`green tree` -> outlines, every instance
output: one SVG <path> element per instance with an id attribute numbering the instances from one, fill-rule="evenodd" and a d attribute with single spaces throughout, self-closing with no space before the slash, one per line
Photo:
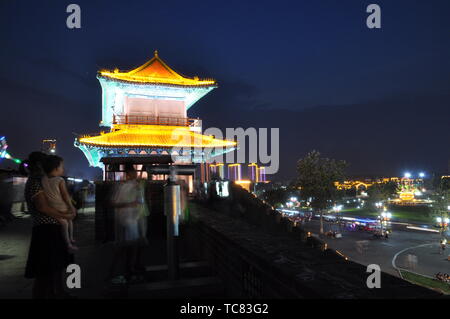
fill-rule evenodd
<path id="1" fill-rule="evenodd" d="M 439 180 L 439 189 L 442 191 L 450 191 L 450 177 L 441 177 Z"/>
<path id="2" fill-rule="evenodd" d="M 391 181 L 387 183 L 377 184 L 375 184 L 370 187 L 369 187 L 367 191 L 369 196 L 370 202 L 374 203 L 376 202 L 385 201 L 389 198 L 394 196 L 393 195 L 397 193 L 398 187 L 398 186 L 396 182 Z"/>
<path id="3" fill-rule="evenodd" d="M 337 181 L 344 181 L 344 172 L 347 165 L 346 161 L 326 158 L 322 158 L 320 152 L 313 150 L 297 162 L 297 186 L 300 187 L 302 197 L 306 199 L 311 197 L 311 207 L 320 214 L 320 233 L 323 234 L 323 211 L 329 207 L 331 201 L 336 200 L 338 196 L 338 191 L 334 183 Z"/>
<path id="4" fill-rule="evenodd" d="M 436 219 L 438 216 L 443 222 L 447 218 L 449 218 L 450 190 L 444 187 L 440 187 L 433 198 L 433 203 L 430 212 L 433 223 Z M 443 236 L 446 229 L 443 224 L 441 228 L 440 227 L 441 236 Z"/>
<path id="5" fill-rule="evenodd" d="M 266 191 L 262 194 L 262 198 L 273 207 L 278 207 L 287 202 L 288 198 L 288 191 L 285 189 L 281 188 L 277 188 L 275 189 L 271 189 Z"/>

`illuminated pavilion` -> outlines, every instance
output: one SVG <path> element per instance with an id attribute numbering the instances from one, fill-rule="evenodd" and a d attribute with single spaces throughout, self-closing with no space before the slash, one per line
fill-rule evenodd
<path id="1" fill-rule="evenodd" d="M 97 76 L 102 88 L 102 118 L 100 125 L 105 130 L 97 134 L 76 137 L 75 144 L 85 155 L 91 166 L 104 169 L 104 180 L 115 180 L 124 178 L 120 173 L 122 165 L 130 161 L 149 174 L 149 164 L 155 172 L 166 174 L 168 170 L 160 169 L 165 165 L 176 165 L 179 169 L 198 166 L 215 156 L 234 150 L 237 144 L 232 141 L 216 139 L 212 136 L 202 135 L 201 120 L 186 117 L 188 109 L 209 92 L 218 86 L 214 79 L 204 79 L 186 77 L 176 72 L 163 61 L 155 50 L 154 57 L 141 66 L 127 72 L 101 70 Z M 201 165 L 201 173 L 205 170 Z"/>

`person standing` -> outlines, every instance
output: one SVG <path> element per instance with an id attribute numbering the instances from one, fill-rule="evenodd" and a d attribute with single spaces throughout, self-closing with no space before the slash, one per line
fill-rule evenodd
<path id="1" fill-rule="evenodd" d="M 441 239 L 440 244 L 440 254 L 443 254 L 445 252 L 446 244 L 446 239 Z"/>
<path id="2" fill-rule="evenodd" d="M 32 291 L 32 297 L 35 299 L 46 299 L 63 297 L 64 293 L 62 280 L 63 272 L 69 264 L 73 263 L 74 258 L 67 250 L 58 218 L 68 218 L 73 219 L 76 214 L 59 211 L 51 207 L 43 190 L 41 180 L 44 175 L 42 165 L 48 155 L 41 152 L 32 152 L 29 156 L 28 160 L 24 161 L 21 166 L 22 171 L 28 170 L 29 176 L 25 186 L 25 199 L 27 203 L 28 209 L 31 214 L 33 223 L 31 238 L 25 272 L 25 278 L 34 279 Z"/>
<path id="3" fill-rule="evenodd" d="M 116 246 L 113 259 L 110 270 L 110 277 L 113 283 L 124 283 L 134 279 L 139 273 L 141 266 L 141 257 L 142 249 L 147 243 L 146 233 L 147 231 L 147 218 L 149 214 L 147 205 L 145 199 L 145 185 L 142 181 L 137 180 L 137 174 L 132 164 L 125 164 L 126 181 L 118 183 L 112 199 L 112 206 L 114 207 L 115 233 L 115 244 Z M 118 274 L 118 266 L 119 260 L 125 260 L 125 272 Z"/>

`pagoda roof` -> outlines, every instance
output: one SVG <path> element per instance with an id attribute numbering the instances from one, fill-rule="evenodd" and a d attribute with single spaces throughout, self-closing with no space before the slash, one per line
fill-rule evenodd
<path id="1" fill-rule="evenodd" d="M 113 130 L 108 133 L 102 133 L 96 136 L 85 136 L 78 138 L 79 143 L 88 146 L 107 148 L 143 148 L 158 147 L 162 148 L 183 147 L 208 147 L 212 148 L 217 147 L 234 147 L 238 144 L 233 141 L 217 139 L 212 136 L 204 135 L 191 131 L 189 127 L 173 126 L 151 125 L 122 125 L 114 125 Z"/>
<path id="2" fill-rule="evenodd" d="M 199 87 L 197 86 L 206 87 L 217 86 L 217 82 L 212 79 L 200 79 L 197 77 L 189 78 L 191 77 L 186 77 L 178 73 L 171 68 L 158 56 L 158 52 L 154 51 L 154 57 L 144 64 L 128 72 L 122 72 L 117 69 L 113 71 L 104 70 L 100 71 L 98 77 L 103 78 L 130 83 L 145 84 L 152 84 L 167 85 L 189 87 Z"/>

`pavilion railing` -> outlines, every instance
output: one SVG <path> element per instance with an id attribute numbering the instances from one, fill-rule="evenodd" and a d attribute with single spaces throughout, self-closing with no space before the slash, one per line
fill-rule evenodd
<path id="1" fill-rule="evenodd" d="M 153 116 L 128 115 L 113 115 L 113 124 L 119 124 L 142 125 L 159 125 L 182 126 L 186 126 L 195 127 L 200 126 L 200 119 L 188 118 L 165 117 Z"/>

